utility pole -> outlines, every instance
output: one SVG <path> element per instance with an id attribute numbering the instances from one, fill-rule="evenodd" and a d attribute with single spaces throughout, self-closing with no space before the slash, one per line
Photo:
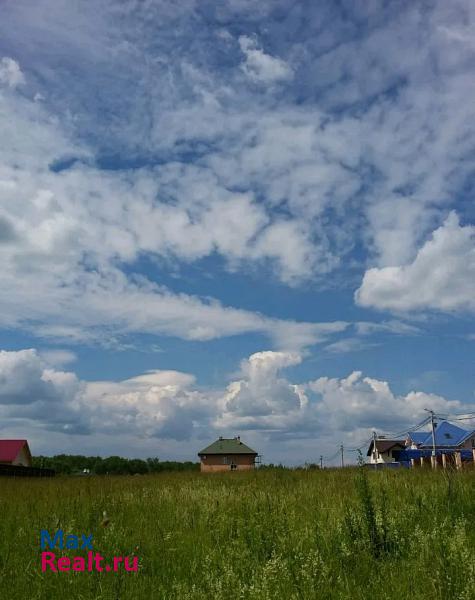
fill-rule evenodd
<path id="1" fill-rule="evenodd" d="M 323 469 L 323 455 L 320 455 L 320 468 Z"/>
<path id="2" fill-rule="evenodd" d="M 432 442 L 432 468 L 436 468 L 436 451 L 435 430 L 436 425 L 435 422 L 435 415 L 433 410 L 425 409 L 423 409 L 430 413 L 431 422 Z"/>
<path id="3" fill-rule="evenodd" d="M 376 445 L 377 436 L 375 431 L 373 431 L 373 457 L 374 463 L 375 463 L 379 462 L 377 461 L 378 455 Z"/>
<path id="4" fill-rule="evenodd" d="M 344 467 L 344 447 L 342 443 L 340 447 L 341 455 L 341 467 Z"/>

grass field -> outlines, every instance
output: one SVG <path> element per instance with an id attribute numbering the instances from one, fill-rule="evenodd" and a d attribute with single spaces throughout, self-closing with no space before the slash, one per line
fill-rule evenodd
<path id="1" fill-rule="evenodd" d="M 475 472 L 450 473 L 423 471 L 371 472 L 355 469 L 316 471 L 263 470 L 252 473 L 232 473 L 220 475 L 181 474 L 120 477 L 59 478 L 48 480 L 0 479 L 0 598 L 30 600 L 47 598 L 102 599 L 309 599 L 313 598 L 467 600 L 475 598 Z M 71 534 L 94 534 L 94 550 L 106 557 L 136 554 L 139 558 L 139 572 L 95 573 L 42 573 L 40 563 L 40 529 L 46 529 L 53 533 L 59 528 Z M 106 526 L 100 525 L 105 510 L 111 522 Z M 79 555 L 82 551 L 62 551 L 59 555 Z"/>

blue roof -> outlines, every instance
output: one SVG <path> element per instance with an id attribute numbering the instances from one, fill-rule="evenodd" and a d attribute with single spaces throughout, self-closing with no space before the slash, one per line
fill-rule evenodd
<path id="1" fill-rule="evenodd" d="M 416 431 L 418 432 L 410 432 L 408 435 L 409 438 L 417 444 L 423 444 L 425 440 L 426 440 L 428 436 L 432 436 L 430 432 Z"/>
<path id="2" fill-rule="evenodd" d="M 470 436 L 475 433 L 475 430 L 469 431 L 455 425 L 446 421 L 436 424 L 435 433 L 435 445 L 443 447 L 455 447 L 460 445 Z M 411 440 L 421 447 L 432 447 L 432 432 L 419 431 L 417 432 L 411 432 L 407 435 Z"/>
<path id="3" fill-rule="evenodd" d="M 457 446 L 466 438 L 469 433 L 468 431 L 461 428 L 446 421 L 444 421 L 436 425 L 435 432 L 435 446 Z M 432 446 L 432 435 L 430 434 L 426 440 L 421 444 L 424 446 Z"/>

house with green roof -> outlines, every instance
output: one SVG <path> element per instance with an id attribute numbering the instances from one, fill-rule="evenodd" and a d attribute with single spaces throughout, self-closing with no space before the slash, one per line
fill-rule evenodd
<path id="1" fill-rule="evenodd" d="M 239 436 L 230 439 L 221 437 L 198 453 L 201 463 L 201 472 L 213 472 L 242 470 L 249 470 L 255 468 L 258 453 L 242 442 Z"/>

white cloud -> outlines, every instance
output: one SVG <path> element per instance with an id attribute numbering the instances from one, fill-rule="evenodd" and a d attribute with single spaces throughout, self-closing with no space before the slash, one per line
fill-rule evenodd
<path id="1" fill-rule="evenodd" d="M 42 107 L 23 99 L 0 98 L 9 119 L 5 120 L 5 144 L 0 150 L 0 250 L 2 261 L 0 296 L 1 313 L 0 324 L 21 326 L 43 336 L 87 342 L 99 337 L 103 343 L 111 343 L 115 336 L 135 332 L 172 335 L 191 340 L 203 340 L 249 332 L 259 332 L 269 336 L 282 348 L 310 345 L 347 326 L 343 323 L 318 324 L 276 320 L 249 311 L 226 307 L 214 300 L 176 293 L 139 275 L 125 275 L 121 267 L 125 264 L 132 265 L 143 254 L 166 261 L 193 261 L 216 252 L 227 258 L 230 268 L 236 269 L 244 262 L 273 262 L 284 280 L 292 281 L 310 274 L 316 259 L 307 228 L 291 219 L 273 221 L 263 206 L 254 202 L 251 195 L 233 193 L 220 186 L 214 175 L 190 165 L 171 164 L 158 169 L 144 169 L 135 173 L 107 174 L 91 166 L 88 151 L 69 142 L 56 121 L 51 121 Z M 76 156 L 84 162 L 66 171 L 54 172 L 47 167 L 59 156 Z M 177 200 L 172 203 L 156 199 L 173 193 Z M 35 296 L 31 294 L 31 277 L 35 279 Z"/>
<path id="2" fill-rule="evenodd" d="M 41 358 L 48 364 L 54 367 L 63 366 L 74 362 L 78 359 L 75 353 L 69 350 L 63 349 L 48 349 L 40 352 Z"/>
<path id="3" fill-rule="evenodd" d="M 307 389 L 317 395 L 315 409 L 322 420 L 335 430 L 350 431 L 358 428 L 366 429 L 368 433 L 373 429 L 385 432 L 396 432 L 425 418 L 426 414 L 424 409 L 428 407 L 432 408 L 437 412 L 456 412 L 460 410 L 461 402 L 448 400 L 440 396 L 417 391 L 412 391 L 405 395 L 398 395 L 393 392 L 387 382 L 368 377 L 363 377 L 362 372 L 356 371 L 342 379 L 322 377 L 308 384 Z"/>
<path id="4" fill-rule="evenodd" d="M 3 429 L 17 426 L 27 432 L 37 429 L 67 433 L 88 433 L 88 416 L 79 409 L 79 399 L 84 387 L 73 373 L 50 369 L 37 352 L 31 349 L 14 352 L 0 351 L 0 415 Z"/>
<path id="5" fill-rule="evenodd" d="M 302 438 L 315 438 L 320 440 L 321 445 L 336 444 L 335 440 L 347 439 L 351 443 L 370 435 L 373 429 L 388 432 L 402 430 L 426 417 L 425 408 L 430 407 L 439 412 L 458 412 L 462 406 L 459 401 L 448 400 L 440 396 L 413 390 L 405 395 L 396 395 L 387 382 L 364 376 L 358 370 L 341 379 L 324 377 L 306 383 L 294 384 L 281 374 L 281 369 L 298 364 L 300 357 L 294 354 L 263 352 L 252 355 L 242 365 L 242 378 L 231 382 L 218 403 L 222 410 L 215 422 L 216 426 L 228 429 L 259 430 L 271 432 L 274 438 L 285 438 L 292 433 Z"/>
<path id="6" fill-rule="evenodd" d="M 444 311 L 475 311 L 475 226 L 460 226 L 456 213 L 452 213 L 445 222 L 419 250 L 411 263 L 405 265 L 370 269 L 365 273 L 362 284 L 355 296 L 356 300 L 360 305 L 397 311 L 424 310 L 430 309 Z"/>
<path id="7" fill-rule="evenodd" d="M 26 81 L 18 63 L 13 59 L 9 57 L 3 57 L 0 61 L 0 85 L 5 85 L 10 88 L 14 89 L 21 85 L 25 84 Z"/>
<path id="8" fill-rule="evenodd" d="M 417 5 L 398 10 L 388 19 L 367 15 L 372 24 L 358 36 L 347 38 L 345 24 L 328 10 L 318 14 L 325 35 L 310 38 L 283 36 L 271 3 L 252 11 L 252 19 L 266 18 L 266 37 L 281 59 L 266 53 L 256 39 L 243 35 L 239 38 L 246 75 L 266 85 L 294 77 L 295 86 L 243 86 L 236 64 L 242 57 L 223 32 L 224 15 L 249 15 L 248 3 L 224 2 L 216 28 L 197 36 L 192 5 L 145 4 L 138 12 L 126 1 L 120 11 L 104 1 L 92 21 L 85 7 L 41 1 L 33 9 L 22 3 L 10 3 L 0 24 L 0 33 L 13 50 L 19 39 L 32 97 L 44 96 L 41 103 L 10 92 L 1 97 L 0 200 L 0 302 L 4 321 L 52 335 L 55 331 L 85 342 L 99 329 L 114 338 L 122 332 L 147 330 L 196 340 L 244 332 L 263 332 L 283 342 L 283 331 L 293 331 L 281 347 L 297 347 L 297 338 L 313 344 L 319 325 L 280 322 L 199 298 L 176 294 L 160 285 L 160 276 L 152 282 L 129 275 L 143 256 L 165 269 L 218 254 L 230 271 L 272 273 L 289 286 L 324 277 L 334 269 L 352 267 L 360 258 L 349 257 L 356 243 L 378 269 L 411 264 L 422 242 L 455 202 L 472 167 L 474 107 L 465 99 L 472 96 L 470 29 L 442 1 L 423 14 Z M 117 170 L 99 168 L 102 158 L 117 155 Z M 76 160 L 72 168 L 53 173 L 47 165 Z M 177 18 L 181 25 L 175 37 L 159 36 L 159 29 L 172 30 Z M 37 298 L 33 304 L 28 284 L 34 276 Z M 133 302 L 144 304 L 144 314 L 137 315 Z M 3 67 L 20 77 L 10 61 Z M 426 298 L 426 305 L 438 304 L 437 298 Z"/>
<path id="9" fill-rule="evenodd" d="M 300 406 L 300 398 L 298 392 L 284 379 L 279 378 L 277 374 L 281 369 L 299 364 L 302 358 L 296 353 L 265 351 L 253 354 L 247 360 L 242 363 L 241 368 L 244 378 L 233 382 L 228 386 L 227 391 L 222 401 L 224 415 L 220 421 L 221 425 L 226 427 L 226 416 L 230 419 L 229 424 L 237 417 L 251 423 L 254 418 L 263 416 L 268 417 L 274 414 L 285 413 Z"/>
<path id="10" fill-rule="evenodd" d="M 398 335 L 416 335 L 422 333 L 420 327 L 397 320 L 387 320 L 389 321 L 375 322 L 359 322 L 355 323 L 355 328 L 358 334 L 363 335 L 370 335 L 374 333 L 388 333 Z"/>
<path id="11" fill-rule="evenodd" d="M 297 461 L 315 443 L 323 453 L 333 449 L 342 440 L 351 445 L 362 442 L 375 429 L 380 432 L 401 431 L 424 418 L 427 406 L 441 413 L 461 412 L 471 407 L 438 395 L 415 390 L 403 395 L 394 394 L 388 382 L 354 372 L 343 378 L 321 377 L 315 380 L 297 384 L 285 377 L 281 371 L 300 364 L 302 358 L 298 353 L 266 351 L 255 353 L 241 363 L 240 373 L 225 389 L 200 387 L 192 374 L 175 371 L 154 370 L 123 381 L 80 381 L 73 373 L 50 369 L 34 349 L 15 352 L 0 352 L 0 413 L 3 436 L 16 435 L 33 439 L 38 444 L 36 452 L 69 451 L 80 453 L 86 448 L 97 448 L 103 456 L 117 451 L 117 437 L 128 440 L 121 453 L 155 455 L 164 448 L 182 458 L 192 458 L 201 445 L 219 435 L 236 435 L 240 431 L 248 442 L 254 441 L 261 452 L 265 451 L 268 460 L 282 459 L 274 444 L 281 448 L 284 440 Z M 71 443 L 72 432 L 77 441 Z"/>
<path id="12" fill-rule="evenodd" d="M 277 58 L 265 53 L 260 47 L 256 39 L 248 36 L 242 35 L 238 40 L 241 51 L 245 54 L 246 59 L 241 68 L 248 77 L 254 81 L 268 84 L 273 82 L 289 80 L 293 77 L 293 72 L 290 66 L 286 62 L 279 58 Z"/>
<path id="13" fill-rule="evenodd" d="M 194 377 L 188 374 L 175 371 L 153 371 L 143 375 L 117 383 L 107 382 L 94 382 L 88 384 L 82 401 L 85 409 L 89 414 L 92 428 L 107 434 L 124 433 L 132 433 L 138 437 L 151 437 L 180 440 L 198 436 L 203 428 L 209 426 L 209 419 L 213 411 L 212 395 L 208 396 L 190 388 L 194 383 Z"/>
<path id="14" fill-rule="evenodd" d="M 96 133 L 103 145 L 110 138 L 111 149 L 124 148 L 135 153 L 138 147 L 151 155 L 199 148 L 201 166 L 212 165 L 221 181 L 264 190 L 269 201 L 285 203 L 295 216 L 315 219 L 318 238 L 322 208 L 348 209 L 341 235 L 351 237 L 364 220 L 348 218 L 355 206 L 355 195 L 364 188 L 364 203 L 356 203 L 367 223 L 362 236 L 384 265 L 393 260 L 407 260 L 440 213 L 440 207 L 453 203 L 453 193 L 470 170 L 472 161 L 466 160 L 472 135 L 466 124 L 473 121 L 473 107 L 464 100 L 473 94 L 473 78 L 467 75 L 472 49 L 459 41 L 470 37 L 471 25 L 460 19 L 467 2 L 459 2 L 453 11 L 440 1 L 425 12 L 416 5 L 368 17 L 368 30 L 348 39 L 342 15 L 327 8 L 309 13 L 308 20 L 317 19 L 326 34 L 309 38 L 281 36 L 281 18 L 274 14 L 272 4 L 252 13 L 252 19 L 266 18 L 266 34 L 287 56 L 300 58 L 297 95 L 307 100 L 304 109 L 292 104 L 292 98 L 264 98 L 242 90 L 242 82 L 220 62 L 206 62 L 228 50 L 229 37 L 215 38 L 228 14 L 251 17 L 245 3 L 224 2 L 220 7 L 219 27 L 210 30 L 212 44 L 202 43 L 188 2 L 173 9 L 160 3 L 144 5 L 138 14 L 127 2 L 118 14 L 129 18 L 121 20 L 107 1 L 101 5 L 92 24 L 87 11 L 78 5 L 73 11 L 64 3 L 55 6 L 55 21 L 44 22 L 50 3 L 43 0 L 33 12 L 22 6 L 10 7 L 5 21 L 21 27 L 29 34 L 22 36 L 38 71 L 52 69 L 38 58 L 38 37 L 45 36 L 53 48 L 60 47 L 67 37 L 69 54 L 61 58 L 84 70 L 85 91 L 70 81 L 54 81 L 60 103 L 72 105 L 77 124 Z M 265 53 L 254 38 L 244 35 L 238 39 L 246 57 L 245 67 L 255 79 L 288 75 L 288 64 Z M 113 106 L 116 117 L 104 124 L 104 110 L 84 111 L 89 87 L 100 86 L 101 95 Z M 181 24 L 175 41 L 164 35 L 164 45 L 157 44 L 157 27 L 168 31 L 178 17 Z M 120 84 L 129 88 L 131 102 L 116 103 Z M 337 234 L 331 223 L 324 222 L 327 238 Z M 113 77 L 119 67 L 126 80 Z M 112 81 L 107 91 L 102 84 L 105 78 Z M 153 58 L 147 55 L 151 42 L 154 48 Z M 344 107 L 357 107 L 357 115 Z"/>
<path id="15" fill-rule="evenodd" d="M 349 337 L 329 344 L 325 347 L 325 351 L 334 354 L 341 354 L 351 352 L 355 352 L 359 351 L 376 346 L 378 343 L 371 343 L 366 340 L 354 337 Z"/>
<path id="16" fill-rule="evenodd" d="M 34 402 L 38 399 L 54 399 L 56 396 L 56 391 L 49 381 L 45 380 L 43 377 L 44 368 L 39 357 L 34 350 L 23 350 L 18 352 L 12 352 L 0 351 L 0 378 L 1 384 L 0 397 L 2 404 L 29 404 Z"/>

